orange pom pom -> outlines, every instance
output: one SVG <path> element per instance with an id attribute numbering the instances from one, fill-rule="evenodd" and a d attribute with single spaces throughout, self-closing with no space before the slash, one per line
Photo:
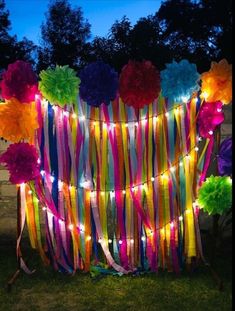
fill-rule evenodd
<path id="1" fill-rule="evenodd" d="M 203 73 L 201 76 L 202 84 L 201 89 L 202 93 L 202 97 L 204 97 L 207 102 L 215 102 L 220 101 L 224 104 L 229 104 L 232 100 L 232 65 L 228 64 L 227 60 L 224 59 L 217 63 L 212 61 L 211 65 L 211 69 L 207 72 Z"/>
<path id="2" fill-rule="evenodd" d="M 23 139 L 28 140 L 33 139 L 35 132 L 35 130 L 39 127 L 37 119 L 37 113 L 34 101 L 30 104 L 21 104 L 16 98 L 12 98 L 0 104 L 0 137 L 1 137 L 12 142 L 18 142 Z"/>

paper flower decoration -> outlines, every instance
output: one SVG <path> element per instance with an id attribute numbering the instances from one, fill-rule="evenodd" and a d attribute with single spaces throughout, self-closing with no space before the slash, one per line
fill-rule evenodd
<path id="1" fill-rule="evenodd" d="M 186 60 L 182 60 L 179 62 L 174 61 L 171 63 L 166 65 L 166 69 L 160 72 L 161 80 L 162 95 L 170 101 L 175 102 L 187 101 L 191 97 L 192 93 L 199 89 L 198 81 L 200 76 L 198 72 L 195 64 L 190 63 Z"/>
<path id="2" fill-rule="evenodd" d="M 38 161 L 38 156 L 36 148 L 34 146 L 27 143 L 22 142 L 20 143 L 11 144 L 8 148 L 0 157 L 0 163 L 3 163 L 9 171 L 10 177 L 9 179 L 12 184 L 18 184 L 32 180 L 37 177 L 40 173 Z"/>
<path id="3" fill-rule="evenodd" d="M 121 72 L 119 80 L 119 88 L 120 96 L 124 103 L 135 108 L 143 108 L 145 104 L 146 106 L 153 102 L 153 100 L 157 98 L 160 92 L 160 75 L 154 65 L 149 61 L 138 62 L 136 61 L 129 61 L 127 65 L 124 66 Z"/>
<path id="4" fill-rule="evenodd" d="M 207 102 L 204 101 L 199 111 L 198 116 L 197 122 L 199 127 L 199 135 L 202 137 L 206 138 L 210 138 L 214 131 L 216 127 L 224 121 L 224 114 L 222 110 L 222 103 L 220 102 L 211 103 Z"/>
<path id="5" fill-rule="evenodd" d="M 97 61 L 88 65 L 81 71 L 80 76 L 81 81 L 80 88 L 80 95 L 82 99 L 92 106 L 98 107 L 103 103 L 107 105 L 113 100 L 115 99 L 117 93 L 118 85 L 118 76 L 117 72 L 108 65 L 101 61 Z"/>
<path id="6" fill-rule="evenodd" d="M 226 139 L 221 143 L 218 156 L 218 167 L 219 173 L 221 176 L 226 175 L 232 175 L 232 139 L 231 137 Z"/>
<path id="7" fill-rule="evenodd" d="M 220 101 L 224 104 L 229 104 L 232 100 L 232 65 L 229 65 L 227 61 L 224 59 L 218 63 L 214 62 L 211 63 L 211 67 L 209 71 L 202 74 L 201 77 L 202 84 L 201 87 L 202 94 L 208 102 L 213 102 Z"/>
<path id="8" fill-rule="evenodd" d="M 230 177 L 224 176 L 223 177 L 219 176 L 213 176 L 213 175 L 206 179 L 206 180 L 199 189 L 198 196 L 198 202 L 201 208 L 209 214 L 218 214 L 222 215 L 225 211 L 231 208 L 232 200 L 232 181 Z"/>
<path id="9" fill-rule="evenodd" d="M 78 94 L 78 90 L 80 79 L 76 75 L 75 71 L 67 66 L 60 66 L 56 65 L 55 69 L 49 68 L 46 70 L 41 71 L 39 75 L 41 79 L 39 83 L 39 88 L 43 96 L 52 104 L 57 104 L 62 107 L 67 104 L 75 103 Z"/>
<path id="10" fill-rule="evenodd" d="M 35 133 L 35 130 L 39 127 L 37 119 L 37 112 L 35 108 L 34 104 L 28 105 L 29 104 L 22 105 L 16 98 L 12 98 L 4 103 L 0 103 L 0 137 L 1 137 L 12 142 L 18 142 L 21 140 L 25 139 L 27 140 L 33 138 Z"/>
<path id="11" fill-rule="evenodd" d="M 37 77 L 33 71 L 31 65 L 23 61 L 19 60 L 12 64 L 8 65 L 8 69 L 4 72 L 2 76 L 2 80 L 0 83 L 1 92 L 4 99 L 10 99 L 14 97 L 22 103 L 29 103 L 35 100 L 35 95 L 38 91 L 37 82 Z"/>

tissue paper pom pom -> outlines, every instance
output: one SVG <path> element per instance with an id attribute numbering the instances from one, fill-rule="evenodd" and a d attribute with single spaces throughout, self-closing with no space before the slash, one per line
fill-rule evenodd
<path id="1" fill-rule="evenodd" d="M 35 179 L 40 173 L 38 161 L 38 156 L 36 148 L 32 145 L 22 142 L 20 143 L 11 144 L 8 148 L 0 157 L 0 163 L 4 163 L 4 164 L 9 171 L 10 176 L 9 181 L 14 184 L 19 184 L 25 182 Z"/>
<path id="2" fill-rule="evenodd" d="M 198 81 L 200 76 L 198 72 L 195 64 L 190 63 L 186 60 L 182 60 L 178 63 L 175 61 L 169 64 L 166 64 L 166 69 L 160 72 L 161 77 L 161 81 L 162 95 L 172 102 L 179 102 L 187 100 L 191 97 L 192 93 L 199 89 Z"/>
<path id="3" fill-rule="evenodd" d="M 115 99 L 117 93 L 118 85 L 118 75 L 109 65 L 104 63 L 101 61 L 97 61 L 86 66 L 81 72 L 79 76 L 81 80 L 80 89 L 80 95 L 82 99 L 92 106 L 98 107 L 103 103 L 107 105 L 113 100 Z"/>
<path id="4" fill-rule="evenodd" d="M 213 175 L 206 179 L 206 180 L 202 185 L 199 190 L 198 195 L 198 202 L 201 208 L 209 214 L 218 214 L 222 215 L 225 211 L 231 208 L 232 200 L 232 182 L 231 178 L 226 176 L 223 177 L 219 176 L 213 176 Z"/>
<path id="5" fill-rule="evenodd" d="M 37 112 L 35 108 L 35 104 L 22 104 L 15 98 L 11 98 L 10 100 L 6 100 L 6 102 L 0 104 L 0 136 L 7 140 L 14 142 L 18 142 L 24 139 L 28 140 L 34 138 L 35 130 L 39 127 L 37 119 Z"/>
<path id="6" fill-rule="evenodd" d="M 224 104 L 229 104 L 232 100 L 232 65 L 229 65 L 227 61 L 224 59 L 218 63 L 214 62 L 211 63 L 211 69 L 207 72 L 203 73 L 201 76 L 202 85 L 201 86 L 202 95 L 204 96 L 207 101 L 212 102 L 220 101 Z"/>
<path id="7" fill-rule="evenodd" d="M 56 66 L 55 69 L 49 68 L 46 70 L 41 71 L 39 75 L 41 79 L 39 83 L 39 88 L 43 96 L 52 104 L 57 104 L 62 107 L 67 104 L 70 104 L 76 102 L 80 80 L 76 75 L 75 71 L 67 66 Z"/>
<path id="8" fill-rule="evenodd" d="M 202 137 L 206 138 L 210 138 L 211 136 L 210 131 L 214 131 L 216 127 L 224 121 L 224 114 L 222 110 L 222 104 L 221 102 L 209 103 L 204 101 L 199 111 L 197 121 L 199 128 L 199 135 Z"/>
<path id="9" fill-rule="evenodd" d="M 1 92 L 4 99 L 9 99 L 13 97 L 17 98 L 20 102 L 25 103 L 29 103 L 32 101 L 34 101 L 35 95 L 38 91 L 37 82 L 37 77 L 33 71 L 31 65 L 23 61 L 19 60 L 12 64 L 8 65 L 8 69 L 4 72 L 2 76 L 2 80 L 0 83 Z"/>
<path id="10" fill-rule="evenodd" d="M 231 137 L 226 139 L 221 143 L 218 156 L 218 170 L 220 175 L 231 175 L 232 173 L 232 139 Z"/>
<path id="11" fill-rule="evenodd" d="M 135 108 L 142 108 L 146 105 L 149 105 L 152 101 L 158 97 L 160 90 L 160 77 L 159 73 L 153 64 L 149 61 L 138 62 L 136 61 L 129 61 L 127 65 L 124 66 L 121 72 L 119 80 L 119 88 L 120 96 L 124 103 Z"/>

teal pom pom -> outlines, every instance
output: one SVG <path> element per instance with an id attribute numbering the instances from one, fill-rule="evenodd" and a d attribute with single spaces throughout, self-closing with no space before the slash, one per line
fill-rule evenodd
<path id="1" fill-rule="evenodd" d="M 213 175 L 206 179 L 206 180 L 202 185 L 199 190 L 198 195 L 198 203 L 200 207 L 209 214 L 218 214 L 222 215 L 225 211 L 231 208 L 232 200 L 232 181 L 230 177 L 224 176 L 223 177 L 219 176 L 213 176 Z"/>
<path id="2" fill-rule="evenodd" d="M 190 63 L 186 60 L 181 60 L 178 64 L 175 60 L 171 63 L 166 65 L 166 69 L 160 72 L 161 79 L 162 95 L 170 101 L 175 102 L 179 102 L 187 100 L 191 97 L 192 93 L 199 90 L 199 86 L 197 82 L 198 82 L 200 76 L 198 72 L 195 64 Z"/>
<path id="3" fill-rule="evenodd" d="M 43 96 L 52 104 L 57 104 L 62 107 L 67 104 L 75 103 L 78 93 L 78 88 L 80 83 L 80 79 L 76 76 L 76 72 L 68 66 L 60 66 L 56 65 L 55 69 L 49 68 L 46 70 L 41 71 L 39 75 L 41 79 L 39 83 L 39 88 Z"/>

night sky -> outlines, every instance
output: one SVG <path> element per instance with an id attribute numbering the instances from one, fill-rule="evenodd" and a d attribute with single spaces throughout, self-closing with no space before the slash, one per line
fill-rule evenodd
<path id="1" fill-rule="evenodd" d="M 91 25 L 91 31 L 92 35 L 91 40 L 95 36 L 105 36 L 116 19 L 120 20 L 125 14 L 130 20 L 132 25 L 141 17 L 145 17 L 156 12 L 161 4 L 161 0 L 70 0 L 71 6 L 79 6 L 82 8 L 84 15 L 88 20 Z M 18 39 L 22 39 L 24 36 L 38 44 L 40 39 L 40 25 L 45 19 L 45 14 L 50 0 L 5 0 L 6 6 L 10 13 L 11 29 L 10 33 L 17 35 Z"/>

